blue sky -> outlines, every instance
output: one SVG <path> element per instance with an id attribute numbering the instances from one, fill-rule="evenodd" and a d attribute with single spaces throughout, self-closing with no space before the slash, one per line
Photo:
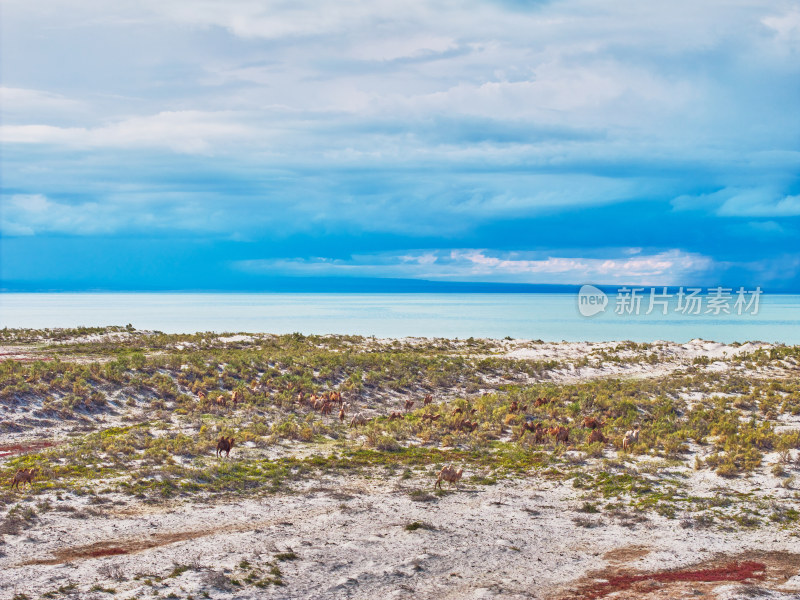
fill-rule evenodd
<path id="1" fill-rule="evenodd" d="M 389 2 L 385 1 L 277 2 L 246 0 L 2 0 L 0 42 L 2 201 L 0 208 L 0 287 L 7 290 L 94 289 L 266 289 L 334 287 L 344 280 L 371 290 L 415 281 L 571 284 L 731 285 L 800 292 L 800 3 L 785 1 L 640 2 L 536 1 Z"/>

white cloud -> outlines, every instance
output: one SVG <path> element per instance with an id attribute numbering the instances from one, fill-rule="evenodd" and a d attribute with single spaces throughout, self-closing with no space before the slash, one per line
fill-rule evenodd
<path id="1" fill-rule="evenodd" d="M 101 200 L 81 201 L 55 200 L 41 194 L 14 194 L 0 198 L 3 208 L 0 212 L 0 233 L 4 236 L 26 236 L 52 233 L 75 235 L 101 235 L 135 231 L 143 232 L 187 230 L 194 231 L 218 232 L 226 225 L 220 211 L 186 211 L 186 198 L 181 194 L 163 192 L 157 196 L 150 195 L 142 196 L 132 191 L 126 194 L 105 197 Z"/>
<path id="2" fill-rule="evenodd" d="M 55 93 L 39 90 L 0 86 L 0 104 L 5 114 L 11 114 L 42 111 L 73 112 L 85 110 L 86 106 L 83 102 Z"/>
<path id="3" fill-rule="evenodd" d="M 800 195 L 789 195 L 781 197 L 764 190 L 745 190 L 734 194 L 724 202 L 717 212 L 720 216 L 750 217 L 795 217 L 800 216 Z"/>
<path id="4" fill-rule="evenodd" d="M 256 133 L 235 119 L 238 115 L 229 112 L 176 111 L 141 117 L 131 117 L 109 124 L 92 128 L 72 127 L 59 127 L 47 125 L 5 125 L 0 128 L 0 137 L 5 143 L 42 144 L 58 146 L 108 148 L 155 147 L 168 148 L 176 152 L 194 154 L 212 153 L 215 143 L 227 143 L 254 137 Z"/>
<path id="5" fill-rule="evenodd" d="M 695 210 L 712 211 L 722 217 L 764 217 L 775 218 L 800 216 L 800 195 L 784 195 L 775 190 L 773 185 L 766 185 L 762 187 L 746 188 L 730 187 L 711 193 L 694 196 L 684 195 L 673 200 L 673 206 L 679 210 Z"/>
<path id="6" fill-rule="evenodd" d="M 609 284 L 673 285 L 690 283 L 710 271 L 715 265 L 712 258 L 675 249 L 632 257 L 626 248 L 613 257 L 557 256 L 544 256 L 540 258 L 521 258 L 519 253 L 496 253 L 478 249 L 433 250 L 369 255 L 355 255 L 348 260 L 323 258 L 303 259 L 273 259 L 241 261 L 236 266 L 243 271 L 279 275 L 312 276 L 346 276 L 411 278 L 432 280 L 578 284 L 593 281 Z"/>
<path id="7" fill-rule="evenodd" d="M 796 50 L 800 48 L 800 9 L 796 8 L 788 12 L 777 16 L 769 16 L 762 19 L 762 23 L 773 31 L 778 41 Z"/>
<path id="8" fill-rule="evenodd" d="M 2 200 L 4 206 L 0 220 L 0 229 L 4 235 L 32 235 L 48 232 L 98 234 L 113 231 L 119 217 L 110 207 L 91 202 L 75 205 L 71 205 L 54 202 L 40 194 L 16 194 Z"/>
<path id="9" fill-rule="evenodd" d="M 675 208 L 695 203 L 710 214 L 778 218 L 798 215 L 796 190 L 787 186 L 798 170 L 797 62 L 774 50 L 796 39 L 798 13 L 791 2 L 727 1 L 652 3 L 630 0 L 601 4 L 589 0 L 525 3 L 367 0 L 277 2 L 249 0 L 5 0 L 3 23 L 4 82 L 2 139 L 7 188 L 50 199 L 49 214 L 21 210 L 3 230 L 15 235 L 37 231 L 84 233 L 102 230 L 125 231 L 140 225 L 125 188 L 138 185 L 146 207 L 170 206 L 160 221 L 177 230 L 213 231 L 212 221 L 251 237 L 312 231 L 385 232 L 414 237 L 478 232 L 482 224 L 625 201 L 661 202 L 676 195 Z M 512 276 L 572 269 L 597 274 L 605 265 L 567 256 L 522 259 L 481 253 L 493 266 L 459 257 L 462 270 L 484 268 Z M 606 263 L 609 270 L 652 273 L 679 260 L 641 251 Z M 166 195 L 160 183 L 172 169 L 187 192 L 179 197 Z M 409 256 L 407 267 L 439 269 L 441 256 Z M 214 194 L 193 193 L 197 173 L 207 174 Z M 694 190 L 721 188 L 729 191 L 698 198 Z M 75 205 L 104 222 L 89 226 Z M 117 152 L 113 149 L 145 149 L 149 152 Z M 170 152 L 199 156 L 174 158 Z"/>

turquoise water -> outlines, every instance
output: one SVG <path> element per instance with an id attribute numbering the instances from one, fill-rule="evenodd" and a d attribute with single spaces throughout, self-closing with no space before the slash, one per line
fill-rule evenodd
<path id="1" fill-rule="evenodd" d="M 461 338 L 474 337 L 504 337 L 540 339 L 547 341 L 577 341 L 630 340 L 640 342 L 663 340 L 682 342 L 697 338 L 726 342 L 754 340 L 800 344 L 800 295 L 763 295 L 758 314 L 683 315 L 679 313 L 620 316 L 614 312 L 615 297 L 611 295 L 608 311 L 591 317 L 584 317 L 578 312 L 577 296 L 570 294 L 189 294 L 143 293 L 85 294 L 58 293 L 54 294 L 0 294 L 0 327 L 21 327 L 42 328 L 133 324 L 138 329 L 152 329 L 168 332 L 214 331 L 218 332 L 333 333 L 388 337 L 416 336 Z"/>

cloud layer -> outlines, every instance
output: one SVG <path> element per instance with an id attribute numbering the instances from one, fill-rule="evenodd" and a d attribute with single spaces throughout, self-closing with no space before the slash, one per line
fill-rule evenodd
<path id="1" fill-rule="evenodd" d="M 350 269 L 364 276 L 535 282 L 632 279 L 749 278 L 781 288 L 800 287 L 794 261 L 800 224 L 800 12 L 793 1 L 642 4 L 631 0 L 604 5 L 583 0 L 516 2 L 277 2 L 238 0 L 5 1 L 0 42 L 4 88 L 0 89 L 3 192 L 0 232 L 6 241 L 24 237 L 30 252 L 59 237 L 93 238 L 201 240 L 222 252 L 220 267 L 257 277 L 294 269 L 311 275 Z M 358 256 L 435 256 L 430 272 L 418 261 L 363 262 Z M 22 258 L 2 253 L 3 278 L 22 270 Z M 640 256 L 618 256 L 631 246 L 644 247 Z"/>

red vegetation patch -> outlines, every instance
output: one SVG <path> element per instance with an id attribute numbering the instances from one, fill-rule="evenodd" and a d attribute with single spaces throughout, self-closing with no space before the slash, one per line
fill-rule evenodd
<path id="1" fill-rule="evenodd" d="M 124 555 L 129 553 L 128 551 L 122 548 L 115 547 L 115 548 L 100 549 L 86 552 L 82 556 L 77 556 L 74 558 L 95 558 L 109 556 L 120 555 Z"/>
<path id="2" fill-rule="evenodd" d="M 27 444 L 0 445 L 0 458 L 14 455 L 21 454 L 46 448 L 56 446 L 57 442 L 48 441 L 43 442 L 35 442 Z"/>
<path id="3" fill-rule="evenodd" d="M 764 579 L 766 568 L 764 563 L 752 561 L 744 561 L 731 563 L 717 567 L 701 569 L 689 569 L 639 574 L 620 574 L 607 577 L 607 581 L 589 584 L 582 588 L 578 595 L 572 597 L 588 600 L 596 600 L 616 592 L 629 590 L 637 583 L 648 581 L 663 583 L 688 582 L 740 582 L 753 579 L 760 580 Z"/>
<path id="4" fill-rule="evenodd" d="M 135 537 L 110 541 L 103 541 L 83 546 L 64 548 L 55 551 L 52 558 L 33 559 L 24 563 L 26 565 L 52 565 L 79 560 L 98 558 L 109 556 L 131 554 L 171 544 L 216 534 L 225 531 L 250 531 L 251 525 L 236 524 L 231 526 L 204 530 L 162 533 L 153 535 L 147 538 Z"/>

